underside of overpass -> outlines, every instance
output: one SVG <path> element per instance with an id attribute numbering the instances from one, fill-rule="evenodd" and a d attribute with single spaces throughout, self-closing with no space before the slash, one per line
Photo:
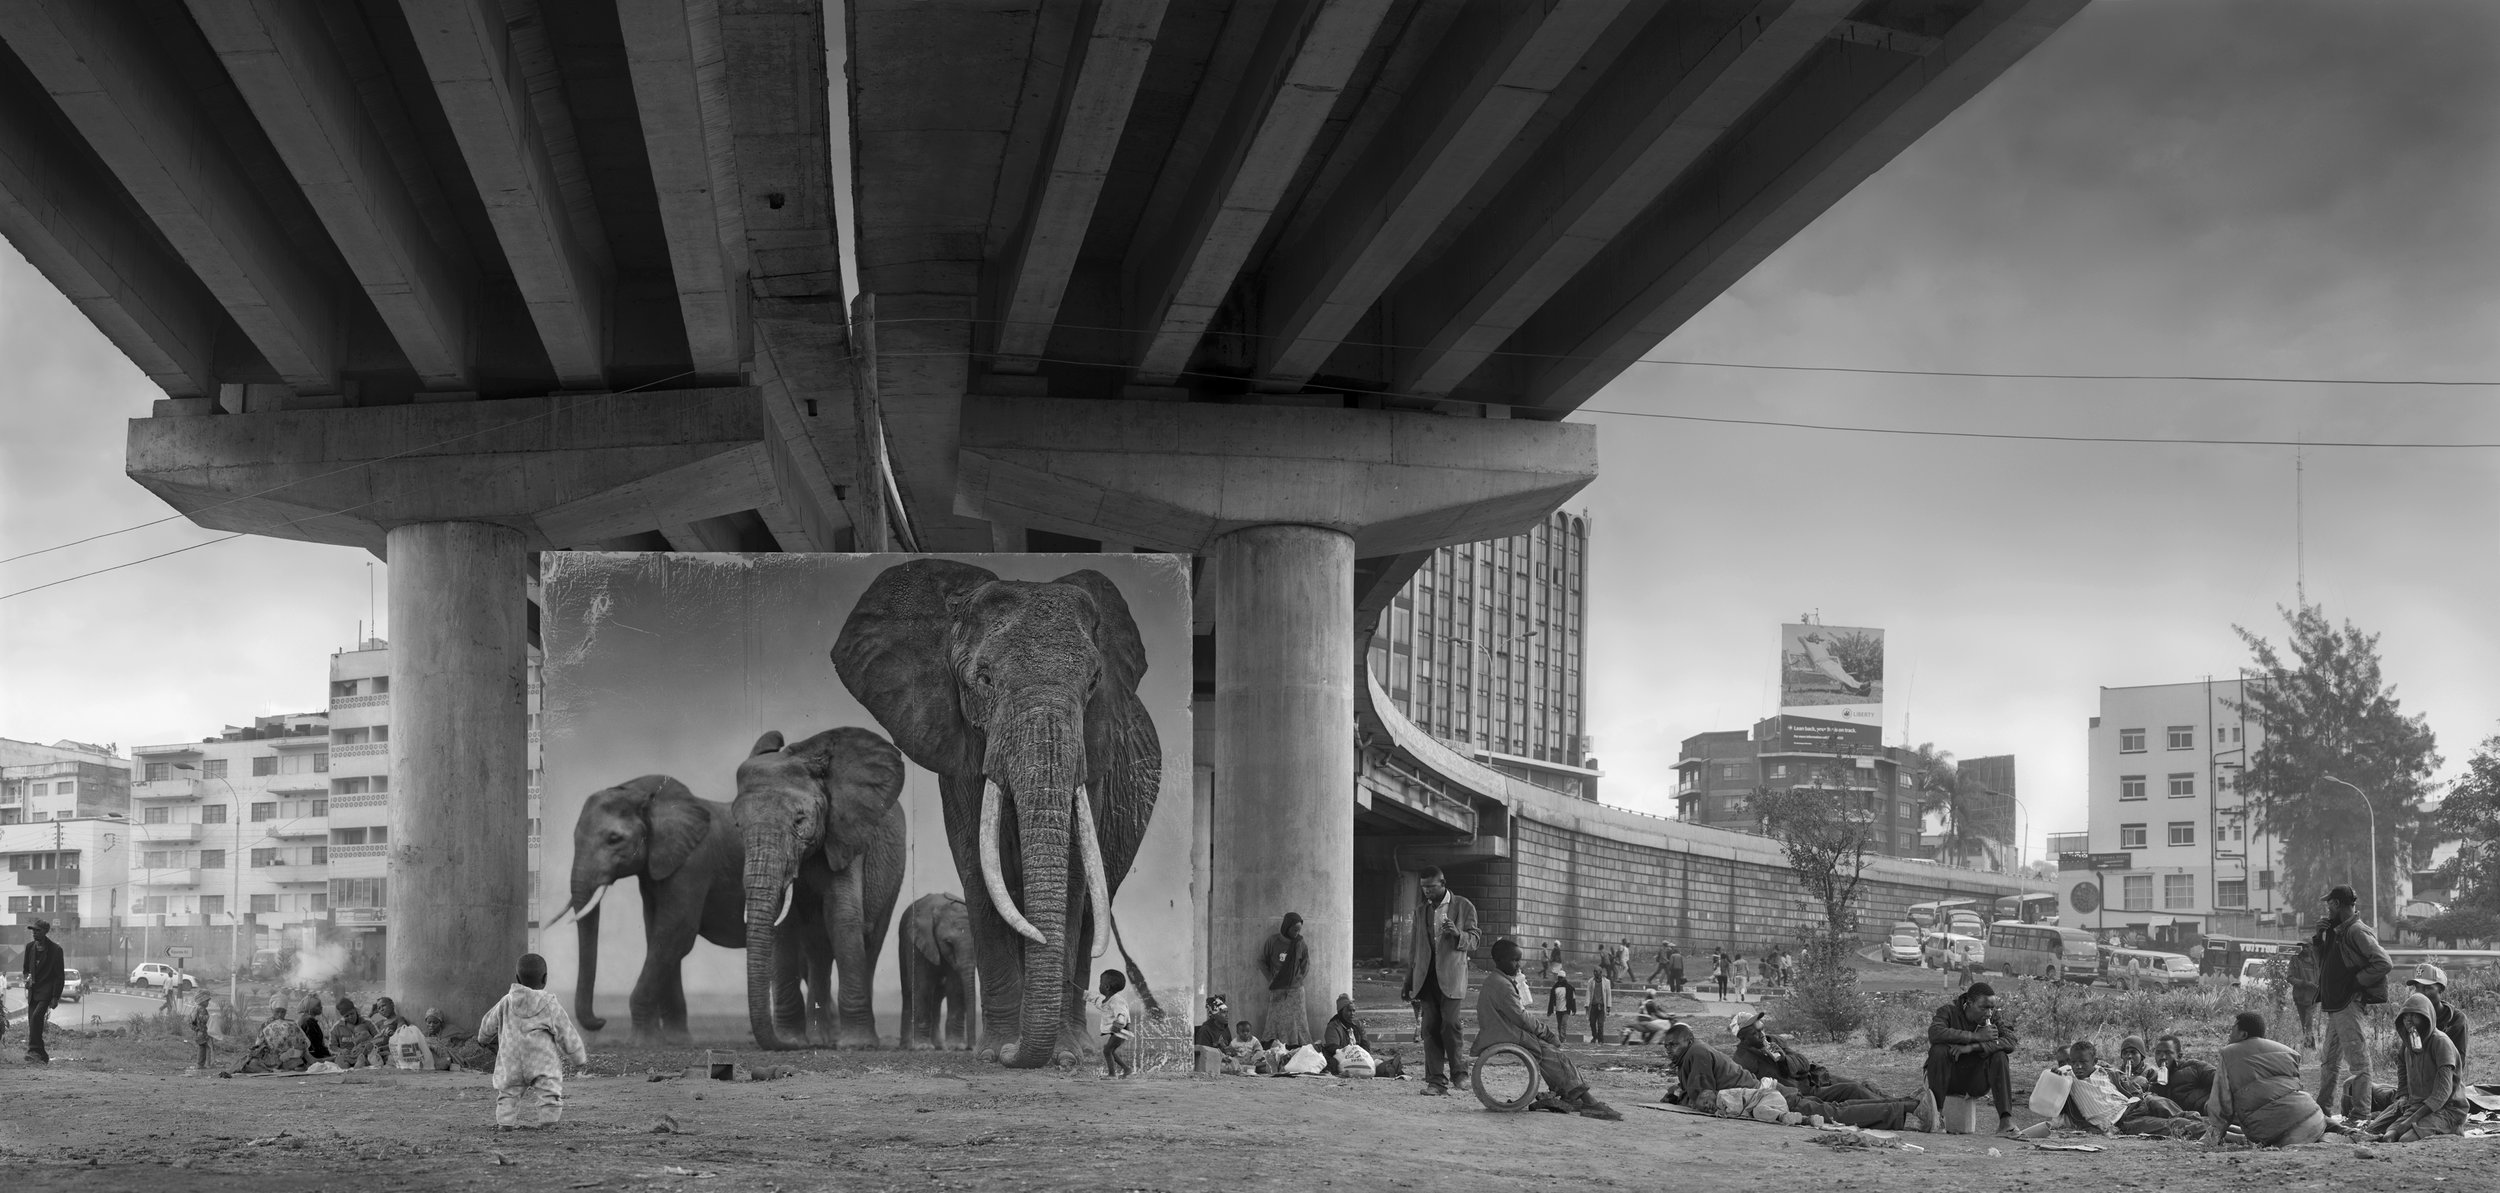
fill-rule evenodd
<path id="1" fill-rule="evenodd" d="M 1521 530 L 1594 479 L 1594 432 L 1558 420 L 2052 32 L 2083 0 L 948 0 L 335 0 L 7 0 L 0 15 L 0 230 L 166 394 L 130 431 L 129 473 L 199 525 L 364 548 L 390 558 L 401 699 L 431 710 L 399 731 L 392 859 L 402 905 L 440 906 L 439 933 L 393 932 L 391 963 L 420 1001 L 472 1014 L 499 991 L 439 962 L 519 940 L 523 611 L 529 554 L 549 550 L 1165 550 L 1198 555 L 1202 689 L 1216 747 L 1213 881 L 1210 974 L 1242 986 L 1254 943 L 1286 908 L 1309 916 L 1317 991 L 1342 989 L 1352 929 L 1357 717 L 1382 741 L 1355 644 L 1428 550 Z M 1415 752 L 1364 745 L 1359 822 L 1414 849 L 1495 850 L 1503 807 L 1444 772 L 1394 778 Z M 837 137 L 848 161 L 859 294 L 844 292 L 836 214 Z M 849 128 L 833 127 L 828 87 L 847 89 Z"/>

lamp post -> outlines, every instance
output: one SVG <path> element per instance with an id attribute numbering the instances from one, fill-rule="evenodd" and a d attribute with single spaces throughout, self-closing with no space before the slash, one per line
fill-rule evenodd
<path id="1" fill-rule="evenodd" d="M 2368 831 L 2367 848 L 2370 864 L 2370 883 L 2368 896 L 2371 913 L 2368 922 L 2375 933 L 2378 924 L 2377 913 L 2378 878 L 2377 847 L 2374 804 L 2361 789 L 2332 775 L 2323 775 L 2320 781 L 2321 785 L 2330 784 L 2341 788 L 2359 798 L 2364 805 L 2367 816 Z"/>
<path id="2" fill-rule="evenodd" d="M 229 795 L 228 818 L 232 832 L 233 845 L 225 859 L 232 878 L 232 896 L 227 910 L 230 917 L 230 973 L 229 1016 L 239 1016 L 239 932 L 241 920 L 240 876 L 241 856 L 241 812 L 240 799 L 230 780 L 222 776 L 208 776 L 197 765 L 186 762 L 174 762 L 174 769 L 200 772 L 203 778 L 213 777 L 227 788 Z"/>

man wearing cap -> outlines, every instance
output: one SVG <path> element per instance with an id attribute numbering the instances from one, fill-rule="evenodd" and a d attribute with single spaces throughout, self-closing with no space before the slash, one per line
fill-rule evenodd
<path id="1" fill-rule="evenodd" d="M 2433 1008 L 2434 1029 L 2447 1036 L 2454 1044 L 2458 1057 L 2458 1082 L 2461 1086 L 2467 1082 L 2466 1061 L 2469 1030 L 2465 1017 L 2452 1006 L 2445 1003 L 2443 998 L 2447 980 L 2444 969 L 2432 963 L 2422 963 L 2415 968 L 2405 984 L 2413 990 L 2427 997 Z"/>
<path id="2" fill-rule="evenodd" d="M 2311 939 L 2319 958 L 2320 1008 L 2327 1013 L 2327 1028 L 2320 1059 L 2320 1092 L 2316 1101 L 2332 1115 L 2336 1112 L 2339 1064 L 2349 1064 L 2350 1076 L 2343 1084 L 2342 1115 L 2356 1122 L 2371 1114 L 2371 1060 L 2365 1043 L 2363 1022 L 2369 1006 L 2387 1002 L 2386 981 L 2393 964 L 2369 924 L 2355 914 L 2357 894 L 2350 885 L 2336 885 L 2323 898 L 2328 907 Z"/>
<path id="3" fill-rule="evenodd" d="M 49 939 L 50 921 L 38 918 L 30 923 L 31 938 L 23 953 L 22 970 L 25 981 L 28 1042 L 25 1058 L 31 1064 L 49 1064 L 44 1033 L 49 1013 L 57 1004 L 64 989 L 64 961 L 61 947 Z"/>

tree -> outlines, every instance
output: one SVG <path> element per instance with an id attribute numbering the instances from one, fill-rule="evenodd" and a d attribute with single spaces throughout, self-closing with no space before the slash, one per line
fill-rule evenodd
<path id="1" fill-rule="evenodd" d="M 1910 750 L 1911 758 L 1903 764 L 1915 770 L 1920 812 L 1937 814 L 1944 828 L 1936 859 L 1947 864 L 1965 864 L 1970 857 L 2002 852 L 2010 835 L 2002 817 L 1981 814 L 1993 801 L 2001 800 L 2010 808 L 2010 798 L 1990 793 L 1977 777 L 1963 773 L 1950 752 L 1937 749 L 1933 743 L 1922 743 Z"/>
<path id="2" fill-rule="evenodd" d="M 2290 631 L 2286 644 L 2291 661 L 2255 631 L 2233 626 L 2255 659 L 2234 710 L 2261 723 L 2261 743 L 2251 752 L 2242 785 L 2252 804 L 2256 826 L 2280 838 L 2284 885 L 2295 905 L 2316 899 L 2332 884 L 2368 885 L 2372 868 L 2364 844 L 2376 850 L 2378 881 L 2367 908 L 2374 918 L 2390 909 L 2395 885 L 2416 857 L 2427 854 L 2434 828 L 2423 801 L 2438 763 L 2434 737 L 2423 716 L 2402 714 L 2394 689 L 2382 679 L 2375 634 L 2365 634 L 2349 623 L 2333 626 L 2318 605 L 2280 610 Z M 2366 793 L 2369 805 L 2322 781 L 2332 775 Z M 2376 842 L 2368 842 L 2374 811 Z"/>
<path id="3" fill-rule="evenodd" d="M 2500 734 L 2485 739 L 2468 762 L 2467 774 L 2454 783 L 2437 810 L 2436 821 L 2443 837 L 2461 842 L 2459 852 L 2439 868 L 2451 887 L 2450 917 L 2469 912 L 2480 913 L 2479 925 L 2500 916 Z M 2488 938 L 2493 932 L 2459 934 Z"/>
<path id="4" fill-rule="evenodd" d="M 1801 886 L 1822 908 L 1821 930 L 1802 931 L 1798 980 L 1785 1013 L 1816 1025 L 1835 1039 L 1844 1037 L 1865 1021 L 1865 1001 L 1856 988 L 1857 971 L 1851 963 L 1856 905 L 1865 870 L 1874 853 L 1876 834 L 1873 812 L 1856 805 L 1848 790 L 1848 775 L 1836 764 L 1828 766 L 1819 783 L 1782 789 L 1755 788 L 1748 805 L 1778 842 Z"/>

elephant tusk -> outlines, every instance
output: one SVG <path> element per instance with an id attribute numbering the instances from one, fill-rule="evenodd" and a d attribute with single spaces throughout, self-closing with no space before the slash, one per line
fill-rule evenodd
<path id="1" fill-rule="evenodd" d="M 1022 915 L 1005 881 L 1000 858 L 1000 841 L 1003 798 L 995 779 L 985 779 L 978 834 L 980 862 L 986 889 L 995 908 L 1010 928 L 1034 943 L 1046 943 L 1046 937 Z"/>
<path id="2" fill-rule="evenodd" d="M 608 888 L 605 884 L 594 889 L 592 895 L 578 907 L 569 907 L 547 926 L 551 929 L 562 925 L 569 920 L 576 920 L 587 917 L 598 908 Z"/>
<path id="3" fill-rule="evenodd" d="M 1099 959 L 1109 950 L 1111 933 L 1111 904 L 1096 823 L 1086 785 L 1080 783 L 1075 791 L 1076 809 L 1079 817 L 1078 840 L 1087 886 L 1093 906 L 1097 929 L 1091 956 Z"/>
<path id="4" fill-rule="evenodd" d="M 779 912 L 774 921 L 774 926 L 778 927 L 787 920 L 793 908 L 795 900 L 795 882 L 785 886 L 784 896 Z"/>

